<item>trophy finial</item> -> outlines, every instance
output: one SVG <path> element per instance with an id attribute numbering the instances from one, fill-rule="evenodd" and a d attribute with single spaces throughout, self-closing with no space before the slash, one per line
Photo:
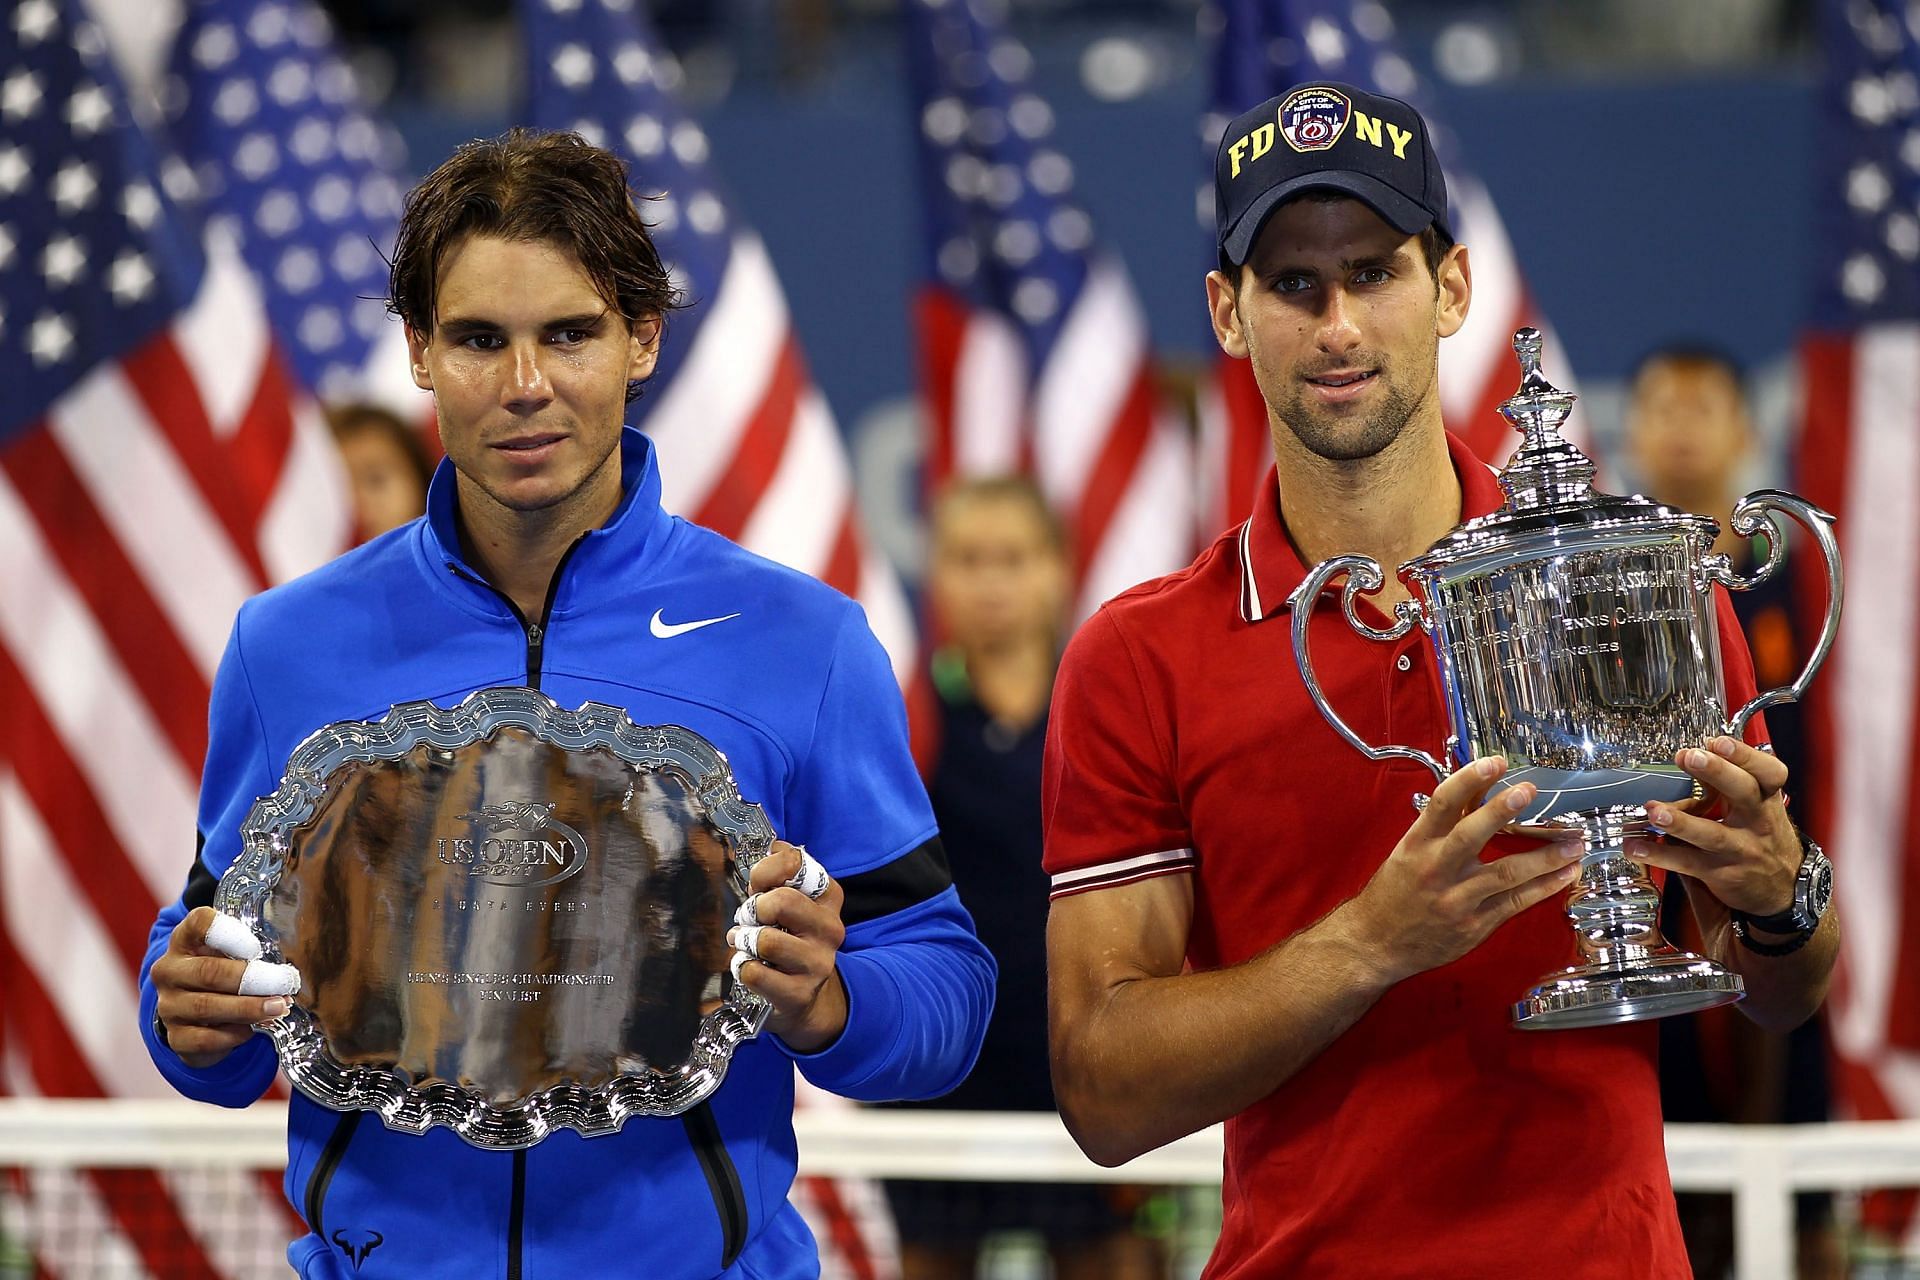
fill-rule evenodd
<path id="1" fill-rule="evenodd" d="M 1543 346 L 1543 337 L 1539 329 L 1529 326 L 1517 330 L 1511 342 L 1521 364 L 1524 381 L 1530 381 L 1541 376 L 1540 365 Z"/>
<path id="2" fill-rule="evenodd" d="M 1512 342 L 1523 372 L 1519 391 L 1501 405 L 1499 411 L 1525 438 L 1499 479 L 1514 510 L 1579 505 L 1591 500 L 1591 482 L 1595 473 L 1592 462 L 1561 435 L 1561 427 L 1571 411 L 1575 396 L 1554 386 L 1542 373 L 1543 335 L 1539 329 L 1531 326 L 1516 330 Z"/>

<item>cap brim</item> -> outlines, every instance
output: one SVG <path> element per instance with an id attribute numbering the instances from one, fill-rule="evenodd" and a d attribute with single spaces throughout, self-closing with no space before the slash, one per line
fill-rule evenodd
<path id="1" fill-rule="evenodd" d="M 1303 192 L 1311 190 L 1333 190 L 1349 195 L 1368 205 L 1386 221 L 1404 234 L 1413 236 L 1437 220 L 1423 207 L 1379 180 L 1364 174 L 1348 171 L 1324 171 L 1299 176 L 1272 188 L 1254 201 L 1230 230 L 1221 246 L 1229 261 L 1237 266 L 1243 264 L 1263 223 L 1281 203 Z"/>

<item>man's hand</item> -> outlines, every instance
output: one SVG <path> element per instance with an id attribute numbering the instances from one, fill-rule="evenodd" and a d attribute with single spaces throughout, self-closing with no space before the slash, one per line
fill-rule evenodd
<path id="1" fill-rule="evenodd" d="M 1667 841 L 1630 840 L 1629 857 L 1687 876 L 1706 889 L 1721 907 L 1759 918 L 1789 909 L 1802 854 L 1800 840 L 1787 813 L 1783 792 L 1788 776 L 1787 766 L 1775 757 L 1728 736 L 1710 740 L 1709 750 L 1687 749 L 1676 754 L 1676 762 L 1720 801 L 1725 813 L 1718 820 L 1692 814 L 1692 801 L 1678 805 L 1648 804 L 1649 823 L 1668 834 Z M 1709 930 L 1725 922 L 1703 916 L 1700 924 Z M 1689 894 L 1697 914 L 1712 907 Z"/>
<path id="2" fill-rule="evenodd" d="M 1489 840 L 1531 801 L 1537 789 L 1524 782 L 1475 807 L 1476 799 L 1506 770 L 1505 760 L 1489 756 L 1455 772 L 1436 787 L 1431 800 L 1360 894 L 1347 905 L 1363 934 L 1378 940 L 1391 982 L 1450 963 L 1473 949 L 1505 921 L 1568 886 L 1579 872 L 1580 843 L 1570 840 L 1534 847 L 1484 863 L 1478 855 Z"/>
<path id="3" fill-rule="evenodd" d="M 154 962 L 149 972 L 157 993 L 156 1011 L 170 1048 L 190 1067 L 201 1069 L 215 1065 L 254 1034 L 254 1024 L 283 1016 L 290 1009 L 286 996 L 297 993 L 300 979 L 292 966 L 267 964 L 259 959 L 257 943 L 252 945 L 253 955 L 239 954 L 252 939 L 236 940 L 245 930 L 231 928 L 239 923 L 205 905 L 192 910 L 171 933 L 168 950 Z"/>
<path id="4" fill-rule="evenodd" d="M 838 1038 L 848 1019 L 847 995 L 836 968 L 836 955 L 846 935 L 841 915 L 845 892 L 799 847 L 775 840 L 770 853 L 755 864 L 749 878 L 750 896 L 742 905 L 726 938 L 737 951 L 732 964 L 734 978 L 773 1005 L 767 1027 L 799 1053 L 818 1052 Z"/>

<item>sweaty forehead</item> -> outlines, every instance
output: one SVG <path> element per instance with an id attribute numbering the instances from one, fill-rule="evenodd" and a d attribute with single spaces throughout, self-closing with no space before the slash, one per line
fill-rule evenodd
<path id="1" fill-rule="evenodd" d="M 438 262 L 435 301 L 436 320 L 443 323 L 451 319 L 484 316 L 496 319 L 595 313 L 609 306 L 576 256 L 568 248 L 547 241 L 516 239 L 473 233 L 452 244 Z"/>

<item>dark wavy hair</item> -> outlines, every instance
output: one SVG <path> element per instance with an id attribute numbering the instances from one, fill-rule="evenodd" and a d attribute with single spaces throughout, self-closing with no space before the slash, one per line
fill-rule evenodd
<path id="1" fill-rule="evenodd" d="M 502 136 L 465 143 L 420 182 L 406 198 L 391 263 L 388 309 L 417 334 L 430 333 L 435 319 L 438 272 L 448 252 L 470 234 L 557 245 L 574 255 L 602 298 L 632 326 L 650 318 L 665 321 L 668 313 L 682 305 L 629 188 L 626 166 L 616 156 L 573 133 L 515 128 Z M 638 382 L 628 388 L 629 401 L 639 394 Z"/>

